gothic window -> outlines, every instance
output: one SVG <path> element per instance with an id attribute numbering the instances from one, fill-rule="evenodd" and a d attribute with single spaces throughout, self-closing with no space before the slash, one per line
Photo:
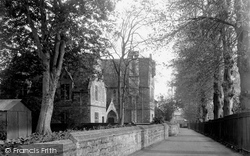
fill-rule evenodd
<path id="1" fill-rule="evenodd" d="M 98 123 L 99 121 L 99 113 L 97 112 L 95 112 L 95 123 Z"/>
<path id="2" fill-rule="evenodd" d="M 62 84 L 61 87 L 61 99 L 65 100 L 69 100 L 70 98 L 70 85 L 68 84 Z"/>
<path id="3" fill-rule="evenodd" d="M 100 101 L 103 101 L 103 90 L 100 86 L 100 95 L 99 93 L 100 97 Z"/>
<path id="4" fill-rule="evenodd" d="M 98 101 L 98 87 L 99 86 L 95 85 L 95 100 Z"/>
<path id="5" fill-rule="evenodd" d="M 117 95 L 116 90 L 117 89 L 113 89 L 113 96 L 112 94 L 113 98 L 113 102 L 116 103 L 117 101 L 116 102 L 117 98 L 116 93 Z"/>

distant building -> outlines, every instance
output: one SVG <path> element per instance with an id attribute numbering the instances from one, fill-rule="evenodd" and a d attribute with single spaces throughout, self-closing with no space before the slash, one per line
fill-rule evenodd
<path id="1" fill-rule="evenodd" d="M 149 123 L 153 120 L 154 116 L 154 110 L 155 106 L 154 101 L 154 86 L 155 66 L 155 62 L 153 61 L 151 56 L 148 58 L 138 58 L 139 54 L 136 50 L 129 53 L 128 58 L 124 60 L 125 64 L 122 64 L 123 72 L 125 72 L 120 75 L 123 77 L 122 82 L 123 85 L 121 86 L 125 91 L 124 107 L 125 117 L 125 123 L 131 123 L 129 122 L 140 123 Z M 114 63 L 117 64 L 121 60 L 117 59 L 114 60 L 108 59 L 102 61 L 102 66 L 104 81 L 107 87 L 107 109 L 110 105 L 117 110 L 116 111 L 110 110 L 107 111 L 107 117 L 109 122 L 117 121 L 118 123 L 118 118 L 120 107 L 118 104 L 118 77 Z"/>
<path id="2" fill-rule="evenodd" d="M 183 116 L 183 110 L 179 108 L 180 109 L 175 110 L 173 114 L 173 116 L 171 122 L 179 123 L 180 125 L 180 127 L 187 127 L 187 121 Z"/>

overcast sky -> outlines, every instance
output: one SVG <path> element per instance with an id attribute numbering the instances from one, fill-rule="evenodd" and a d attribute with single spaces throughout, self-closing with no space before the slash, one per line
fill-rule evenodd
<path id="1" fill-rule="evenodd" d="M 157 66 L 156 67 L 155 86 L 155 99 L 156 97 L 161 95 L 168 96 L 169 92 L 168 91 L 170 88 L 169 84 L 173 78 L 172 73 L 173 69 L 170 67 L 166 67 L 166 65 L 170 65 L 171 63 L 171 61 L 174 57 L 172 50 L 172 44 L 171 44 L 167 46 L 164 51 L 160 51 L 153 54 L 153 58 L 156 62 Z"/>

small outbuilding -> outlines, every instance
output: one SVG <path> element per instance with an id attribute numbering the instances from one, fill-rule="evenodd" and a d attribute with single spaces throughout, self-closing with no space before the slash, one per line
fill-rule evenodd
<path id="1" fill-rule="evenodd" d="M 13 139 L 21 137 L 25 137 L 31 134 L 32 129 L 32 125 L 31 112 L 21 101 L 21 99 L 0 99 L 0 136 L 1 134 L 3 139 L 3 135 L 5 135 L 4 138 L 7 139 Z"/>

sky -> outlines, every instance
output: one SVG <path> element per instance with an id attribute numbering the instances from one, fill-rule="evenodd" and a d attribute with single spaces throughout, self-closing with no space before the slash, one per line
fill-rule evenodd
<path id="1" fill-rule="evenodd" d="M 171 96 L 171 92 L 168 91 L 171 90 L 170 83 L 173 79 L 173 74 L 172 76 L 173 68 L 168 66 L 171 64 L 171 60 L 174 59 L 174 56 L 172 48 L 173 45 L 171 44 L 166 47 L 165 47 L 163 51 L 159 51 L 154 54 L 153 52 L 152 56 L 153 60 L 157 61 L 156 62 L 156 67 L 155 86 L 155 98 L 156 98 L 162 95 L 166 97 L 167 97 Z"/>

